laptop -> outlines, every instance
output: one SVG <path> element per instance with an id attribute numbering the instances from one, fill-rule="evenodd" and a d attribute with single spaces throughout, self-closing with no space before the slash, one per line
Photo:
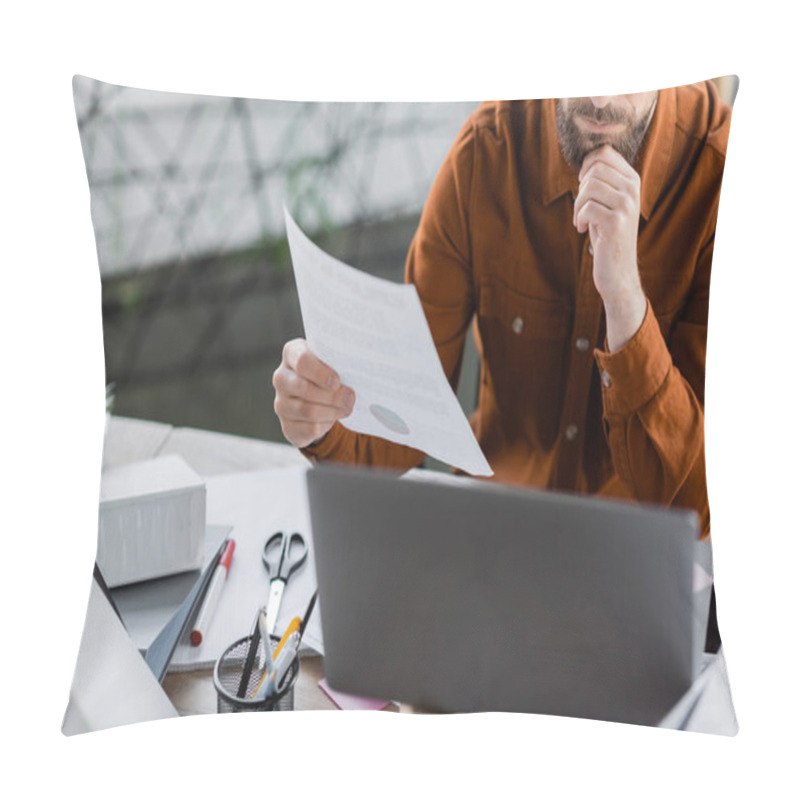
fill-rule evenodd
<path id="1" fill-rule="evenodd" d="M 445 482 L 411 479 L 355 467 L 319 466 L 306 472 L 327 680 L 337 690 L 358 695 L 391 699 L 431 712 L 527 712 L 656 725 L 689 688 L 698 667 L 702 648 L 693 621 L 693 554 L 699 531 L 697 514 L 590 497 L 509 487 L 463 478 Z"/>

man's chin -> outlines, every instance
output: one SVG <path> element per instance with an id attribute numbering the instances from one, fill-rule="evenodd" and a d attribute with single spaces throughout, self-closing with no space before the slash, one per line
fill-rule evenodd
<path id="1" fill-rule="evenodd" d="M 562 127 L 559 133 L 559 140 L 562 152 L 566 161 L 578 173 L 585 157 L 591 152 L 605 145 L 609 145 L 623 156 L 630 164 L 635 156 L 638 149 L 638 142 L 632 148 L 628 132 L 617 134 L 598 132 L 584 131 L 573 120 L 561 120 Z"/>
<path id="2" fill-rule="evenodd" d="M 615 149 L 619 149 L 618 146 L 620 137 L 605 133 L 589 133 L 585 135 L 585 143 L 584 156 L 593 150 L 597 149 L 607 144 Z"/>
<path id="3" fill-rule="evenodd" d="M 577 162 L 577 172 L 588 154 L 607 145 L 621 155 L 632 166 L 639 151 L 639 144 L 631 142 L 629 137 L 612 136 L 603 134 L 585 136 L 579 150 L 573 152 L 573 161 Z"/>
<path id="4" fill-rule="evenodd" d="M 615 140 L 611 137 L 603 135 L 598 135 L 587 138 L 575 152 L 573 159 L 577 164 L 576 169 L 579 171 L 581 165 L 588 154 L 599 149 L 605 145 L 610 145 L 613 149 L 618 150 L 615 144 Z"/>

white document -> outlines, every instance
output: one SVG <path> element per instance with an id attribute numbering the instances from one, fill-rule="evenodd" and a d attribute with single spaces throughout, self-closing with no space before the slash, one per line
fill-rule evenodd
<path id="1" fill-rule="evenodd" d="M 704 733 L 733 736 L 738 732 L 738 723 L 733 706 L 724 655 L 721 649 L 717 654 L 702 653 L 703 667 L 701 672 L 684 695 L 658 724 L 658 727 Z"/>
<path id="2" fill-rule="evenodd" d="M 137 650 L 124 627 L 96 582 L 93 579 L 84 629 L 62 730 L 65 736 L 139 722 L 179 716 L 162 688 Z"/>
<path id="3" fill-rule="evenodd" d="M 376 436 L 421 450 L 433 457 L 475 475 L 491 475 L 492 471 L 445 376 L 415 287 L 386 281 L 357 270 L 327 255 L 308 239 L 284 208 L 289 243 L 307 341 L 312 351 L 338 373 L 343 383 L 355 390 L 356 402 L 353 413 L 341 423 L 353 431 Z"/>
<path id="4" fill-rule="evenodd" d="M 265 470 L 218 476 L 206 479 L 208 525 L 229 523 L 233 526 L 232 536 L 236 544 L 230 569 L 221 596 L 203 643 L 197 647 L 190 646 L 188 635 L 178 643 L 169 667 L 170 672 L 210 668 L 228 646 L 251 633 L 259 608 L 268 604 L 270 579 L 262 560 L 263 549 L 269 536 L 280 530 L 288 534 L 297 531 L 303 535 L 310 549 L 306 560 L 290 578 L 285 589 L 279 612 L 276 632 L 282 634 L 294 616 L 302 617 L 316 588 L 316 576 L 304 472 L 307 466 L 284 469 Z M 323 653 L 322 633 L 318 609 L 316 605 L 301 642 L 301 652 Z"/>

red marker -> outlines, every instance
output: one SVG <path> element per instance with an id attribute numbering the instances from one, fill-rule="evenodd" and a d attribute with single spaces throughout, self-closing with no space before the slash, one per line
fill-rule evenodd
<path id="1" fill-rule="evenodd" d="M 198 646 L 202 643 L 205 632 L 217 606 L 230 566 L 235 546 L 235 540 L 229 539 L 227 544 L 220 556 L 202 606 L 199 612 L 193 629 L 190 635 L 190 641 L 193 646 Z"/>

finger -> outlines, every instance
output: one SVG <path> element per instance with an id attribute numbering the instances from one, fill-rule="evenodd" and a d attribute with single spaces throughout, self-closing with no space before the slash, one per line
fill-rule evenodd
<path id="1" fill-rule="evenodd" d="M 597 179 L 589 178 L 581 187 L 575 201 L 573 213 L 573 224 L 576 224 L 581 211 L 586 204 L 592 201 L 612 210 L 623 205 L 624 201 L 624 193 L 604 182 Z"/>
<path id="2" fill-rule="evenodd" d="M 294 445 L 299 448 L 305 447 L 315 442 L 323 437 L 331 429 L 332 425 L 325 424 L 299 423 L 292 422 L 282 423 L 282 428 L 285 438 Z"/>
<path id="3" fill-rule="evenodd" d="M 576 218 L 576 227 L 579 233 L 583 233 L 588 230 L 590 225 L 597 226 L 609 226 L 615 224 L 620 216 L 614 211 L 593 200 L 589 200 L 585 204 Z"/>
<path id="4" fill-rule="evenodd" d="M 352 410 L 355 399 L 354 393 L 349 387 L 341 386 L 336 390 L 325 389 L 300 376 L 294 371 L 282 364 L 275 372 L 273 376 L 273 385 L 276 391 L 276 396 L 299 399 L 309 402 L 343 409 L 348 411 Z"/>
<path id="5" fill-rule="evenodd" d="M 578 174 L 579 180 L 581 180 L 587 171 L 596 163 L 603 163 L 624 173 L 632 169 L 626 160 L 611 145 L 605 144 L 591 151 L 585 156 Z"/>
<path id="6" fill-rule="evenodd" d="M 296 398 L 276 396 L 274 407 L 276 413 L 283 423 L 299 423 L 321 425 L 332 425 L 336 421 L 349 415 L 350 411 L 343 408 L 312 403 Z"/>
<path id="7" fill-rule="evenodd" d="M 302 377 L 325 389 L 337 390 L 341 384 L 336 372 L 314 355 L 308 347 L 307 342 L 301 338 L 289 342 L 285 345 L 283 353 L 283 362 Z"/>
<path id="8" fill-rule="evenodd" d="M 637 186 L 637 182 L 634 178 L 638 177 L 634 171 L 633 175 L 622 172 L 617 168 L 599 160 L 593 163 L 584 173 L 579 183 L 581 187 L 590 180 L 599 180 L 621 191 L 634 191 Z"/>
<path id="9" fill-rule="evenodd" d="M 600 147 L 589 152 L 584 159 L 580 169 L 578 177 L 580 181 L 591 166 L 596 163 L 600 162 L 618 170 L 627 176 L 638 175 L 628 162 L 623 158 L 621 154 L 608 144 L 605 144 Z"/>

